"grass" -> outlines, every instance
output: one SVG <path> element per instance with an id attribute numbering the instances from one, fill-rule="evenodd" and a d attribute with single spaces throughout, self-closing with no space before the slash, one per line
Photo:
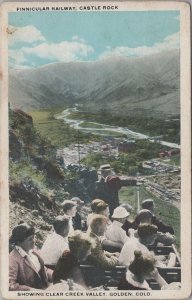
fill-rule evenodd
<path id="1" fill-rule="evenodd" d="M 164 159 L 159 160 L 163 162 L 164 163 L 165 163 L 175 166 L 180 166 L 180 155 L 175 155 L 177 156 L 168 157 L 167 160 L 169 161 L 166 161 L 166 158 Z"/>
<path id="2" fill-rule="evenodd" d="M 93 130 L 94 134 L 98 134 L 98 135 L 100 134 L 104 136 L 119 137 L 125 137 L 127 136 L 122 133 L 116 132 L 117 131 L 105 130 Z"/>
<path id="3" fill-rule="evenodd" d="M 86 128 L 91 128 L 89 127 L 94 128 L 103 128 L 103 125 L 95 124 L 97 123 L 87 122 L 83 122 L 81 125 L 81 127 Z"/>
<path id="4" fill-rule="evenodd" d="M 42 136 L 50 140 L 52 144 L 53 145 L 57 147 L 63 147 L 68 145 L 72 143 L 77 143 L 78 139 L 78 134 L 77 130 L 73 129 L 67 124 L 65 124 L 63 120 L 59 120 L 54 118 L 54 115 L 60 112 L 64 109 L 53 108 L 51 109 L 42 110 L 36 111 L 31 111 L 29 114 L 32 116 L 34 125 L 35 127 Z M 90 139 L 90 135 L 84 134 L 80 132 L 79 135 L 79 139 L 80 143 L 85 143 L 89 141 Z"/>
<path id="5" fill-rule="evenodd" d="M 33 182 L 33 183 L 42 193 L 47 194 L 48 192 L 47 183 L 46 185 L 46 180 L 45 176 L 42 171 L 40 171 L 29 162 L 31 161 L 23 160 L 19 162 L 10 162 L 9 167 L 9 179 L 12 184 L 16 184 L 17 185 L 21 184 L 21 182 L 24 182 L 29 180 Z"/>
<path id="6" fill-rule="evenodd" d="M 119 194 L 121 203 L 126 203 L 130 204 L 133 208 L 133 212 L 130 216 L 130 220 L 134 218 L 137 212 L 137 191 L 139 190 L 140 205 L 144 199 L 149 198 L 153 198 L 155 203 L 155 207 L 156 215 L 157 216 L 165 223 L 170 225 L 174 228 L 176 239 L 176 246 L 179 252 L 180 250 L 180 213 L 178 209 L 168 202 L 162 200 L 156 197 L 149 192 L 143 187 L 138 188 L 138 187 L 125 187 L 121 189 Z"/>

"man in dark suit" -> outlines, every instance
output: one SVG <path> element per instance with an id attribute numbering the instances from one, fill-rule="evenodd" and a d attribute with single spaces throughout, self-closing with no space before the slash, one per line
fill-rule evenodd
<path id="1" fill-rule="evenodd" d="M 155 210 L 154 200 L 152 199 L 144 199 L 142 203 L 142 209 L 146 209 L 150 211 L 152 213 L 151 224 L 157 226 L 159 232 L 165 233 L 169 232 L 170 234 L 174 235 L 174 231 L 173 227 L 164 223 L 160 219 L 156 217 L 154 212 Z M 137 215 L 134 222 L 138 225 L 139 223 L 139 219 Z"/>
<path id="2" fill-rule="evenodd" d="M 99 170 L 100 170 L 101 175 L 100 179 L 96 182 L 95 191 L 95 199 L 100 199 L 104 201 L 109 205 L 110 215 L 112 215 L 115 208 L 119 206 L 119 197 L 118 193 L 122 186 L 132 186 L 136 185 L 137 181 L 135 178 L 131 178 L 129 177 L 125 178 L 121 178 L 118 176 L 113 175 L 112 172 L 111 168 L 109 164 L 105 164 L 107 165 L 102 165 Z"/>

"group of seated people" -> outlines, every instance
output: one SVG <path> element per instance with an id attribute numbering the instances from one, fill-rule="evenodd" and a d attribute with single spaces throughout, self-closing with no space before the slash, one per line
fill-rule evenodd
<path id="1" fill-rule="evenodd" d="M 128 218 L 132 209 L 130 205 L 126 204 L 122 204 L 114 209 L 112 216 L 109 216 L 109 206 L 102 200 L 98 199 L 92 200 L 91 207 L 92 212 L 88 214 L 86 222 L 81 222 L 80 210 L 84 203 L 80 199 L 75 197 L 70 200 L 65 200 L 62 205 L 64 213 L 54 219 L 52 229 L 48 235 L 41 249 L 37 251 L 34 247 L 35 228 L 23 222 L 13 228 L 10 240 L 14 247 L 9 256 L 9 289 L 12 291 L 45 289 L 57 284 L 63 283 L 62 288 L 66 289 L 67 284 L 72 280 L 81 289 L 89 289 L 88 284 L 84 278 L 80 265 L 84 264 L 92 265 L 108 271 L 118 265 L 125 266 L 127 271 L 118 284 L 118 289 L 124 290 L 128 289 L 149 290 L 150 287 L 146 279 L 155 279 L 161 288 L 169 288 L 169 284 L 160 276 L 157 267 L 174 267 L 176 263 L 176 255 L 171 252 L 168 258 L 157 256 L 147 248 L 150 245 L 156 245 L 160 243 L 164 245 L 171 245 L 175 240 L 173 228 L 165 224 L 156 217 L 154 213 L 154 201 L 150 199 L 143 200 L 142 208 L 136 216 L 134 221 L 131 222 Z"/>

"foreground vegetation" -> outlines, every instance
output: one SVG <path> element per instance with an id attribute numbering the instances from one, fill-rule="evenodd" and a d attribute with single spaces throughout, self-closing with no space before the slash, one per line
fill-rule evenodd
<path id="1" fill-rule="evenodd" d="M 180 250 L 180 213 L 178 209 L 174 206 L 168 202 L 165 201 L 158 198 L 146 190 L 144 186 L 140 187 L 125 187 L 121 189 L 119 194 L 120 196 L 120 202 L 122 203 L 126 203 L 130 204 L 133 208 L 133 212 L 130 216 L 130 219 L 133 219 L 137 212 L 137 191 L 139 191 L 140 204 L 145 199 L 150 198 L 154 199 L 155 205 L 155 211 L 157 216 L 165 223 L 170 225 L 174 228 L 175 232 L 176 240 L 176 246 L 179 252 Z"/>

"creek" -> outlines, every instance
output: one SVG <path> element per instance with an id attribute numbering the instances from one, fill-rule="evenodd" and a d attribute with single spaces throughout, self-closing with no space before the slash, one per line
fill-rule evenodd
<path id="1" fill-rule="evenodd" d="M 61 119 L 71 127 L 75 129 L 86 133 L 90 132 L 90 133 L 102 136 L 109 136 L 118 137 L 122 135 L 127 135 L 127 138 L 132 139 L 147 139 L 151 141 L 151 142 L 155 142 L 155 139 L 154 139 L 147 135 L 141 133 L 135 132 L 125 127 L 121 127 L 113 126 L 108 125 L 94 122 L 86 122 L 83 120 L 78 119 L 74 119 L 71 117 L 71 113 L 76 112 L 77 114 L 78 110 L 77 107 L 73 107 L 75 108 L 69 108 L 65 110 L 59 114 L 55 115 L 56 120 L 57 119 Z M 180 149 L 180 145 L 178 145 L 178 144 L 160 140 L 159 143 L 165 146 L 172 148 Z"/>

